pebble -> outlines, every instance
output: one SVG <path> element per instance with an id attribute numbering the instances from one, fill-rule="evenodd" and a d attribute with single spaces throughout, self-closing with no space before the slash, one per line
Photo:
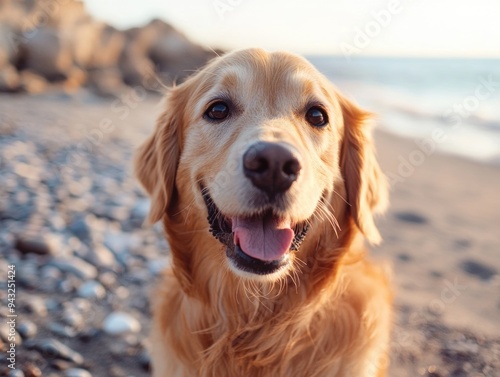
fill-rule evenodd
<path id="1" fill-rule="evenodd" d="M 77 289 L 80 285 L 81 281 L 76 277 L 72 275 L 71 275 L 62 280 L 60 280 L 57 285 L 57 290 L 61 293 L 66 294 L 71 293 L 77 290 Z"/>
<path id="2" fill-rule="evenodd" d="M 84 282 L 79 288 L 78 291 L 78 295 L 83 298 L 96 299 L 101 299 L 105 297 L 106 293 L 106 292 L 103 286 L 98 282 L 94 280 Z"/>
<path id="3" fill-rule="evenodd" d="M 42 377 L 42 373 L 40 369 L 37 366 L 30 364 L 25 368 L 25 376 L 28 377 Z"/>
<path id="4" fill-rule="evenodd" d="M 45 305 L 46 309 L 50 312 L 56 312 L 60 307 L 61 306 L 59 302 L 56 298 L 52 297 L 50 297 L 45 301 Z"/>
<path id="5" fill-rule="evenodd" d="M 65 371 L 64 374 L 65 377 L 92 377 L 91 372 L 90 374 L 87 370 L 76 368 L 70 368 Z"/>
<path id="6" fill-rule="evenodd" d="M 3 341 L 8 344 L 10 343 L 9 339 L 11 336 L 10 331 L 9 333 L 9 328 L 7 325 L 3 326 L 3 324 L 0 328 L 0 341 L 4 340 Z M 17 331 L 15 332 L 16 344 L 20 344 L 22 341 L 19 333 Z M 1 345 L 1 341 L 0 343 Z"/>
<path id="7" fill-rule="evenodd" d="M 133 349 L 129 346 L 123 342 L 117 341 L 118 342 L 114 342 L 110 345 L 109 350 L 112 355 L 118 359 L 131 356 L 132 352 L 133 354 Z"/>
<path id="8" fill-rule="evenodd" d="M 166 258 L 161 258 L 163 259 L 157 259 L 148 261 L 147 264 L 148 269 L 151 274 L 155 276 L 159 275 L 162 271 L 166 269 L 171 263 L 170 259 Z"/>
<path id="9" fill-rule="evenodd" d="M 102 333 L 101 330 L 92 327 L 84 330 L 78 334 L 78 339 L 82 341 L 83 342 L 89 342 L 93 339 L 96 338 Z"/>
<path id="10" fill-rule="evenodd" d="M 132 209 L 130 214 L 132 219 L 140 224 L 142 224 L 148 215 L 149 214 L 150 206 L 150 200 L 148 199 L 143 198 L 136 201 L 134 206 Z"/>
<path id="11" fill-rule="evenodd" d="M 84 360 L 82 356 L 78 353 L 70 348 L 59 341 L 55 339 L 48 338 L 46 339 L 34 340 L 30 340 L 29 342 L 28 348 L 36 349 L 40 352 L 45 356 L 51 358 L 56 358 L 64 360 L 70 361 L 78 365 L 82 364 Z"/>
<path id="12" fill-rule="evenodd" d="M 25 375 L 23 371 L 19 369 L 14 369 L 9 372 L 8 377 L 25 377 Z"/>
<path id="13" fill-rule="evenodd" d="M 105 287 L 109 289 L 113 287 L 116 283 L 117 277 L 115 273 L 108 271 L 109 272 L 104 272 L 99 276 L 99 280 L 103 285 Z"/>
<path id="14" fill-rule="evenodd" d="M 50 264 L 56 267 L 63 272 L 70 273 L 84 280 L 95 279 L 98 273 L 96 267 L 81 259 L 77 257 L 67 257 L 51 260 Z"/>
<path id="15" fill-rule="evenodd" d="M 52 333 L 61 337 L 69 338 L 73 338 L 77 335 L 77 331 L 69 326 L 67 326 L 57 322 L 53 322 L 49 323 L 48 328 Z"/>
<path id="16" fill-rule="evenodd" d="M 73 307 L 69 306 L 64 309 L 62 318 L 63 322 L 67 324 L 69 326 L 77 330 L 81 328 L 83 326 L 84 322 L 84 318 L 80 311 L 77 310 Z"/>
<path id="17" fill-rule="evenodd" d="M 33 295 L 26 298 L 26 307 L 29 312 L 38 315 L 36 316 L 45 317 L 47 314 L 47 307 L 43 298 L 36 296 L 33 296 Z"/>
<path id="18" fill-rule="evenodd" d="M 60 270 L 53 266 L 47 265 L 40 268 L 40 275 L 44 282 L 48 279 L 56 281 L 61 279 L 63 275 L 62 274 Z"/>
<path id="19" fill-rule="evenodd" d="M 52 292 L 56 291 L 63 277 L 62 271 L 53 266 L 47 265 L 40 268 L 39 274 L 43 283 L 39 288 L 45 292 Z"/>
<path id="20" fill-rule="evenodd" d="M 452 341 L 454 342 L 450 342 L 446 343 L 445 352 L 446 352 L 453 355 L 474 355 L 478 353 L 479 351 L 479 347 L 476 343 L 465 341 Z"/>
<path id="21" fill-rule="evenodd" d="M 91 241 L 91 228 L 92 230 L 91 224 L 92 220 L 96 218 L 91 215 L 84 215 L 78 214 L 68 226 L 68 230 L 70 231 L 84 243 Z"/>
<path id="22" fill-rule="evenodd" d="M 69 304 L 73 306 L 79 312 L 87 314 L 87 313 L 92 307 L 91 303 L 86 299 L 80 298 L 74 298 Z"/>
<path id="23" fill-rule="evenodd" d="M 139 321 L 128 313 L 120 312 L 113 312 L 106 317 L 103 323 L 102 327 L 105 332 L 111 335 L 119 335 L 129 333 L 137 333 L 141 330 L 141 326 Z"/>
<path id="24" fill-rule="evenodd" d="M 102 268 L 107 268 L 111 270 L 117 270 L 117 261 L 114 254 L 104 245 L 97 245 L 91 248 L 88 252 L 88 259 L 95 265 Z"/>
<path id="25" fill-rule="evenodd" d="M 0 219 L 8 219 L 17 221 L 22 222 L 26 222 L 34 211 L 33 207 L 30 205 L 24 205 L 13 202 L 8 204 L 8 206 L 1 211 L 0 215 Z"/>
<path id="26" fill-rule="evenodd" d="M 137 237 L 130 235 L 126 233 L 121 233 L 109 232 L 105 234 L 104 241 L 104 245 L 114 254 L 116 258 L 121 264 L 126 266 L 130 253 L 130 249 L 138 245 L 138 241 Z"/>
<path id="27" fill-rule="evenodd" d="M 58 213 L 56 212 L 52 212 L 47 220 L 49 225 L 53 231 L 61 232 L 65 229 L 66 223 L 62 216 Z"/>
<path id="28" fill-rule="evenodd" d="M 33 338 L 37 333 L 37 329 L 38 331 L 36 324 L 28 320 L 25 320 L 18 324 L 17 330 L 23 339 L 28 339 Z"/>
<path id="29" fill-rule="evenodd" d="M 52 368 L 54 368 L 58 370 L 59 371 L 64 371 L 73 367 L 74 366 L 71 362 L 63 360 L 58 360 L 60 359 L 56 360 L 52 360 L 50 364 Z"/>
<path id="30" fill-rule="evenodd" d="M 145 370 L 148 371 L 150 370 L 151 360 L 149 353 L 146 349 L 144 349 L 139 353 L 138 358 L 139 365 Z"/>
<path id="31" fill-rule="evenodd" d="M 40 235 L 22 234 L 16 236 L 15 241 L 14 247 L 23 254 L 32 253 L 40 255 L 53 255 L 58 253 L 58 249 L 62 247 L 61 246 L 58 240 L 59 238 L 55 236 L 51 235 Z"/>
<path id="32" fill-rule="evenodd" d="M 37 279 L 38 273 L 38 265 L 31 261 L 27 261 L 16 268 L 16 273 L 17 275 L 16 280 L 23 285 L 30 288 L 36 287 L 39 283 L 39 280 Z"/>

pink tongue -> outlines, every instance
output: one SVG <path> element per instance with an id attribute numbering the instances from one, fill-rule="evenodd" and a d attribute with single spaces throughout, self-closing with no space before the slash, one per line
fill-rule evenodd
<path id="1" fill-rule="evenodd" d="M 232 218 L 232 230 L 234 234 L 234 243 L 239 246 L 245 253 L 254 258 L 265 261 L 272 261 L 280 259 L 290 248 L 294 235 L 291 225 L 289 220 L 285 220 L 270 216 L 265 216 L 260 218 L 240 218 L 238 217 Z"/>

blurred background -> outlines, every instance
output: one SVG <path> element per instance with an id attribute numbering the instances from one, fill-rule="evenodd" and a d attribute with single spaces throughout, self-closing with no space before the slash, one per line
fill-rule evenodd
<path id="1" fill-rule="evenodd" d="M 131 174 L 130 164 L 135 147 L 150 133 L 161 107 L 157 106 L 167 86 L 181 82 L 210 59 L 234 49 L 250 47 L 291 51 L 305 56 L 345 94 L 378 115 L 376 136 L 380 160 L 392 186 L 392 210 L 379 224 L 386 242 L 372 254 L 393 264 L 397 310 L 390 363 L 392 376 L 497 376 L 500 369 L 500 241 L 498 237 L 500 173 L 500 3 L 495 0 L 458 1 L 402 0 L 311 1 L 217 0 L 201 1 L 0 0 L 0 276 L 8 277 L 8 270 L 16 269 L 16 302 L 7 296 L 7 278 L 1 281 L 0 374 L 12 376 L 148 376 L 149 291 L 169 252 L 159 227 L 142 227 L 150 203 Z M 15 368 L 10 367 L 8 314 L 17 313 Z"/>

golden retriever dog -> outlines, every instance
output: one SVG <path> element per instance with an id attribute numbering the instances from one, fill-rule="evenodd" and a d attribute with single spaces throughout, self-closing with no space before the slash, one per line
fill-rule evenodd
<path id="1" fill-rule="evenodd" d="M 387 184 L 375 158 L 370 126 L 372 116 L 346 99 L 306 59 L 287 53 L 250 49 L 230 53 L 214 60 L 180 85 L 170 89 L 154 133 L 138 150 L 135 167 L 138 178 L 151 197 L 150 223 L 162 220 L 171 251 L 171 267 L 164 272 L 161 282 L 153 297 L 152 363 L 154 377 L 257 377 L 382 376 L 386 374 L 392 297 L 384 271 L 365 258 L 364 239 L 376 244 L 382 240 L 372 218 L 387 204 Z"/>

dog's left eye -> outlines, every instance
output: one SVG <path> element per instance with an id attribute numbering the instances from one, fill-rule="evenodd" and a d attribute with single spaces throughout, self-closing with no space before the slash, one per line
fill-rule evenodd
<path id="1" fill-rule="evenodd" d="M 319 107 L 315 106 L 310 108 L 307 112 L 305 117 L 308 123 L 313 126 L 316 127 L 321 127 L 325 126 L 328 122 L 328 118 L 326 112 L 322 109 Z"/>
<path id="2" fill-rule="evenodd" d="M 205 113 L 204 116 L 212 120 L 219 121 L 223 120 L 228 117 L 229 113 L 229 107 L 225 102 L 219 101 L 210 106 Z"/>

